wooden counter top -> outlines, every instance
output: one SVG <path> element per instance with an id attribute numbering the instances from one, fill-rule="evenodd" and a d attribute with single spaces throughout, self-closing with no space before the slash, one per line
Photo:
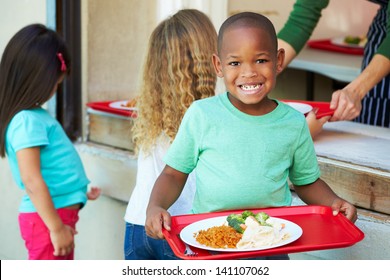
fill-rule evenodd
<path id="1" fill-rule="evenodd" d="M 324 125 L 324 129 L 314 142 L 317 155 L 326 158 L 334 159 L 387 172 L 390 172 L 390 128 L 385 128 L 372 126 L 351 122 L 330 122 Z"/>
<path id="2" fill-rule="evenodd" d="M 328 183 L 337 194 L 358 206 L 363 208 L 380 212 L 390 214 L 390 129 L 372 126 L 351 122 L 333 122 L 325 124 L 323 132 L 314 141 L 316 151 L 322 174 L 321 178 Z"/>

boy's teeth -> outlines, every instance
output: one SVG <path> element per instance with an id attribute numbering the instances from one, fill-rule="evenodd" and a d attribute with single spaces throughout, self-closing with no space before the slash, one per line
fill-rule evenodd
<path id="1" fill-rule="evenodd" d="M 257 85 L 243 85 L 240 87 L 244 90 L 253 90 L 259 88 L 259 87 L 258 83 Z"/>

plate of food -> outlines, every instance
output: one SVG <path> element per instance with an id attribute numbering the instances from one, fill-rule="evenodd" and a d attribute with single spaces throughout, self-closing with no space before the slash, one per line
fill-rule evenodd
<path id="1" fill-rule="evenodd" d="M 334 45 L 345 47 L 354 48 L 364 48 L 365 45 L 367 41 L 367 38 L 364 36 L 346 36 L 342 37 L 339 37 L 331 39 L 331 43 Z"/>
<path id="2" fill-rule="evenodd" d="M 134 99 L 130 100 L 125 100 L 117 101 L 109 103 L 109 107 L 117 109 L 119 109 L 131 111 L 137 110 L 136 106 L 135 108 L 136 102 L 136 100 Z"/>
<path id="3" fill-rule="evenodd" d="M 240 252 L 264 250 L 282 246 L 293 242 L 299 238 L 303 232 L 301 227 L 290 221 L 281 218 L 271 217 L 264 212 L 255 213 L 246 210 L 238 214 L 231 214 L 227 216 L 221 216 L 205 219 L 192 223 L 183 228 L 179 235 L 182 241 L 194 247 L 206 250 L 225 252 Z"/>
<path id="4" fill-rule="evenodd" d="M 313 110 L 313 107 L 311 105 L 303 103 L 297 102 L 284 102 L 288 105 L 292 107 L 303 114 L 306 114 Z"/>

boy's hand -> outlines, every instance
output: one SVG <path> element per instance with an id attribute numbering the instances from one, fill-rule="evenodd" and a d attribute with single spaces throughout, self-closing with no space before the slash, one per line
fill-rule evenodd
<path id="1" fill-rule="evenodd" d="M 331 206 L 331 207 L 333 211 L 333 215 L 335 216 L 340 212 L 345 216 L 351 221 L 354 223 L 357 219 L 357 211 L 355 207 L 353 205 L 346 201 L 339 198 L 338 198 L 334 200 Z"/>
<path id="2" fill-rule="evenodd" d="M 156 207 L 152 208 L 148 208 L 145 226 L 146 234 L 151 237 L 157 239 L 164 239 L 164 237 L 162 233 L 162 227 L 168 231 L 172 230 L 171 229 L 170 227 L 171 223 L 171 217 L 168 211 L 160 207 Z"/>
<path id="3" fill-rule="evenodd" d="M 95 200 L 99 197 L 101 193 L 101 189 L 97 187 L 91 187 L 91 188 L 87 193 L 87 198 L 90 200 Z"/>
<path id="4" fill-rule="evenodd" d="M 330 116 L 325 116 L 319 119 L 317 119 L 316 114 L 318 110 L 317 108 L 317 110 L 309 112 L 306 117 L 306 121 L 307 121 L 310 132 L 311 135 L 313 139 L 322 131 L 323 126 L 330 118 Z"/>

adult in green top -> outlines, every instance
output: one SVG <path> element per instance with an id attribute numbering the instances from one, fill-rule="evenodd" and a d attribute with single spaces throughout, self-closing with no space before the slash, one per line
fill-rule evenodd
<path id="1" fill-rule="evenodd" d="M 356 221 L 356 208 L 336 195 L 326 183 L 319 178 L 320 174 L 312 140 L 304 116 L 282 102 L 267 97 L 275 86 L 277 76 L 282 69 L 284 50 L 277 50 L 277 40 L 275 30 L 271 22 L 265 17 L 255 13 L 246 12 L 234 15 L 226 20 L 221 27 L 218 38 L 218 55 L 213 55 L 213 62 L 217 75 L 223 79 L 228 92 L 223 94 L 194 102 L 186 112 L 177 134 L 164 159 L 167 164 L 155 183 L 149 201 L 145 226 L 147 235 L 154 238 L 163 238 L 162 229 L 170 230 L 171 217 L 167 210 L 179 196 L 190 173 L 195 169 L 197 186 L 192 211 L 196 213 L 212 212 L 230 209 L 248 209 L 277 206 L 287 206 L 291 204 L 291 195 L 287 181 L 289 177 L 298 196 L 306 203 L 331 206 L 335 214 L 341 212 L 352 221 Z"/>
<path id="2" fill-rule="evenodd" d="M 381 5 L 377 13 L 372 22 L 367 34 L 367 43 L 365 46 L 362 70 L 359 76 L 342 89 L 334 92 L 331 99 L 331 108 L 336 110 L 330 121 L 353 120 L 361 123 L 385 127 L 390 127 L 390 33 L 390 8 L 388 0 L 371 0 L 371 2 Z M 279 47 L 285 49 L 285 56 L 284 67 L 289 64 L 294 57 L 299 53 L 311 35 L 321 16 L 321 12 L 328 4 L 330 0 L 297 0 L 291 13 L 285 25 L 278 34 L 279 42 Z"/>

